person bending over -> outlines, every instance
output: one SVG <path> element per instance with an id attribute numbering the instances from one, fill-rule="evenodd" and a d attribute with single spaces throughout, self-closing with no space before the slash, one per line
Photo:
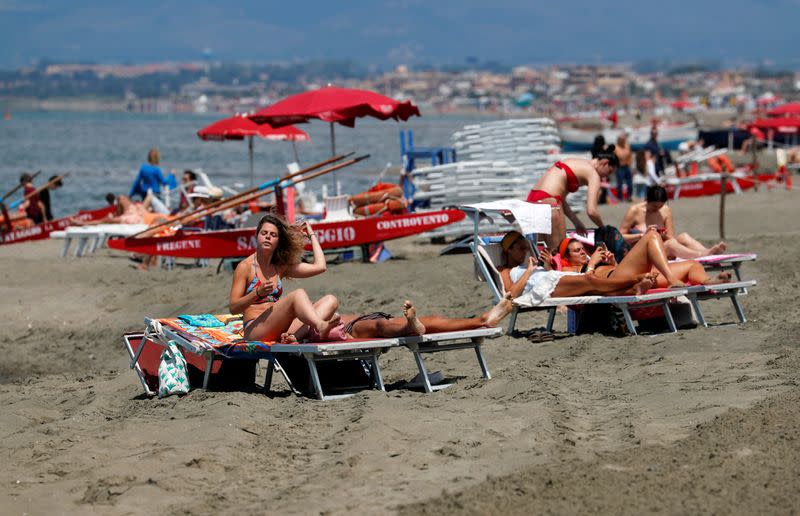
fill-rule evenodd
<path id="1" fill-rule="evenodd" d="M 720 242 L 710 247 L 706 247 L 686 232 L 675 235 L 672 211 L 667 202 L 668 198 L 666 189 L 660 186 L 652 186 L 647 189 L 645 202 L 638 203 L 630 207 L 624 217 L 620 228 L 620 232 L 627 243 L 632 245 L 644 235 L 648 227 L 653 226 L 657 228 L 662 236 L 668 258 L 680 258 L 691 259 L 725 252 L 727 248 L 725 242 Z"/>
<path id="2" fill-rule="evenodd" d="M 307 221 L 302 230 L 291 227 L 282 218 L 272 215 L 264 215 L 256 228 L 256 252 L 240 262 L 234 273 L 230 294 L 230 313 L 243 313 L 243 335 L 245 339 L 275 341 L 288 330 L 295 318 L 317 331 L 323 341 L 330 331 L 339 324 L 340 318 L 335 312 L 338 302 L 334 296 L 326 296 L 314 305 L 305 290 L 300 289 L 284 294 L 284 278 L 305 278 L 324 273 L 326 269 L 325 257 L 316 235 Z M 300 262 L 304 245 L 304 236 L 310 239 L 313 252 L 313 263 Z"/>
<path id="3" fill-rule="evenodd" d="M 606 149 L 598 151 L 591 160 L 581 159 L 569 159 L 557 162 L 545 172 L 528 195 L 527 202 L 549 204 L 552 208 L 552 232 L 546 239 L 549 248 L 554 248 L 566 235 L 565 216 L 571 220 L 580 234 L 586 234 L 586 228 L 583 223 L 570 208 L 566 201 L 566 196 L 578 190 L 580 186 L 588 186 L 587 205 L 587 215 L 599 228 L 605 225 L 598 211 L 598 203 L 602 183 L 619 165 L 619 160 L 616 154 L 614 145 L 609 145 Z"/>

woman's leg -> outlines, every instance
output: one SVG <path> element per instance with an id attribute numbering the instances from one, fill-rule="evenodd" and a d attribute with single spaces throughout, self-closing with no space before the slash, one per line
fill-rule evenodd
<path id="1" fill-rule="evenodd" d="M 654 282 L 651 274 L 638 274 L 627 276 L 615 273 L 611 278 L 604 278 L 589 274 L 562 276 L 551 296 L 556 297 L 572 297 L 588 295 L 619 295 L 640 294 L 645 292 L 653 286 Z"/>
<path id="2" fill-rule="evenodd" d="M 287 330 L 295 318 L 317 329 L 323 339 L 326 338 L 331 329 L 338 324 L 339 318 L 334 316 L 326 320 L 320 318 L 306 292 L 301 288 L 285 295 L 269 309 L 255 319 L 245 330 L 245 338 L 261 340 L 276 340 Z"/>
<path id="3" fill-rule="evenodd" d="M 723 272 L 713 278 L 708 275 L 702 264 L 692 260 L 688 260 L 679 262 L 670 263 L 669 266 L 675 276 L 687 284 L 700 285 L 708 285 L 730 281 L 731 276 L 730 272 Z M 659 287 L 664 287 L 668 286 L 666 281 L 660 275 L 657 282 Z"/>
<path id="4" fill-rule="evenodd" d="M 334 296 L 329 294 L 324 296 L 313 304 L 315 310 L 318 316 L 323 320 L 327 320 L 334 316 L 338 308 L 338 299 Z M 295 335 L 298 340 L 301 341 L 307 336 L 309 330 L 309 326 L 298 319 L 295 319 L 291 324 L 286 332 Z"/>
<path id="5" fill-rule="evenodd" d="M 559 245 L 564 238 L 566 238 L 566 224 L 563 210 L 560 205 L 555 204 L 551 206 L 551 211 L 552 231 L 550 235 L 545 235 L 545 240 L 549 250 L 553 253 L 557 251 Z"/>
<path id="6" fill-rule="evenodd" d="M 669 266 L 663 242 L 659 233 L 649 229 L 627 254 L 615 269 L 614 276 L 620 274 L 624 277 L 630 277 L 649 272 L 653 267 L 664 276 L 669 286 L 684 286 L 682 282 L 675 276 Z"/>

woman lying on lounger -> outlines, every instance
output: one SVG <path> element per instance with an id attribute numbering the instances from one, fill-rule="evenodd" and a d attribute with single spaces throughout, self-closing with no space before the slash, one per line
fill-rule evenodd
<path id="1" fill-rule="evenodd" d="M 706 247 L 687 233 L 675 234 L 671 209 L 667 204 L 667 192 L 662 186 L 650 186 L 647 190 L 645 202 L 637 203 L 629 208 L 620 227 L 620 231 L 625 241 L 632 245 L 642 237 L 648 227 L 654 226 L 658 228 L 665 243 L 665 248 L 669 258 L 696 258 L 724 252 L 727 245 L 722 241 L 711 247 Z"/>
<path id="2" fill-rule="evenodd" d="M 341 321 L 329 334 L 327 340 L 333 341 L 338 340 L 403 337 L 435 333 L 470 330 L 496 327 L 502 319 L 510 313 L 513 307 L 509 295 L 479 317 L 469 318 L 449 318 L 437 315 L 417 317 L 414 305 L 407 299 L 402 306 L 403 317 L 397 317 L 381 312 L 374 312 L 363 315 L 341 315 Z M 305 341 L 318 342 L 322 340 L 318 333 L 299 321 L 295 321 L 286 333 L 281 336 L 281 342 L 286 343 Z M 325 301 L 321 301 L 317 306 L 321 308 Z"/>
<path id="3" fill-rule="evenodd" d="M 242 261 L 235 270 L 230 295 L 230 313 L 243 313 L 245 339 L 275 341 L 285 332 L 296 318 L 315 330 L 324 340 L 332 329 L 339 324 L 339 316 L 335 313 L 337 302 L 334 296 L 326 296 L 317 303 L 319 311 L 302 288 L 284 295 L 282 278 L 307 278 L 326 272 L 325 256 L 315 234 L 307 222 L 302 230 L 290 227 L 282 218 L 272 215 L 266 215 L 260 221 L 256 229 L 256 252 Z M 304 245 L 304 237 L 310 238 L 314 259 L 312 263 L 300 263 Z"/>
<path id="4" fill-rule="evenodd" d="M 667 261 L 664 243 L 658 231 L 654 228 L 649 228 L 642 237 L 617 265 L 613 252 L 599 246 L 590 257 L 582 243 L 574 239 L 565 239 L 558 248 L 562 258 L 568 265 L 562 270 L 579 272 L 604 278 L 623 277 L 634 277 L 639 274 L 650 272 L 661 272 L 656 278 L 656 287 L 679 287 L 688 284 L 712 284 L 730 281 L 731 274 L 725 271 L 714 278 L 709 277 L 701 264 L 693 260 L 688 260 L 671 263 Z"/>
<path id="5" fill-rule="evenodd" d="M 506 234 L 500 243 L 503 250 L 504 263 L 499 270 L 505 291 L 515 298 L 525 293 L 531 295 L 533 304 L 539 304 L 550 297 L 570 297 L 590 295 L 641 295 L 655 284 L 655 275 L 648 269 L 636 274 L 616 274 L 611 277 L 576 272 L 549 270 L 549 253 L 543 254 L 545 268 L 538 267 L 536 258 L 532 257 L 529 243 L 519 232 L 513 231 Z"/>

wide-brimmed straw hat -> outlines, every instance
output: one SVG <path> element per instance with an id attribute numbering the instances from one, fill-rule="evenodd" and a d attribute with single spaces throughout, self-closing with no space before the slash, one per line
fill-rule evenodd
<path id="1" fill-rule="evenodd" d="M 524 237 L 520 232 L 516 231 L 509 231 L 503 238 L 500 243 L 501 247 L 504 251 L 508 251 L 513 244 L 519 239 Z"/>

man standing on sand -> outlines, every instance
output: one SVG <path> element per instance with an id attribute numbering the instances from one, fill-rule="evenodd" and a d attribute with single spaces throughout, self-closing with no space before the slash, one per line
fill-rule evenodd
<path id="1" fill-rule="evenodd" d="M 648 154 L 654 159 L 656 168 L 656 174 L 659 176 L 664 176 L 665 164 L 670 164 L 672 161 L 670 154 L 661 147 L 657 140 L 658 132 L 657 128 L 654 124 L 650 133 L 650 140 L 645 145 L 644 149 L 647 155 Z"/>
<path id="2" fill-rule="evenodd" d="M 23 186 L 23 195 L 26 196 L 31 195 L 23 204 L 23 209 L 25 210 L 27 217 L 31 219 L 35 225 L 44 222 L 45 210 L 43 203 L 41 201 L 39 193 L 35 193 L 36 189 L 33 184 L 33 179 L 31 175 L 27 173 L 23 173 L 20 177 L 20 182 Z"/>
<path id="3" fill-rule="evenodd" d="M 617 143 L 614 151 L 618 158 L 620 164 L 616 171 L 617 185 L 617 195 L 621 201 L 626 201 L 631 202 L 633 195 L 633 186 L 632 175 L 630 167 L 632 160 L 632 151 L 627 139 L 628 137 L 627 133 L 623 131 L 619 135 L 617 139 Z M 623 183 L 627 188 L 627 190 L 623 190 Z M 627 199 L 625 196 L 625 192 L 627 192 Z"/>
<path id="4" fill-rule="evenodd" d="M 50 190 L 55 190 L 63 186 L 61 179 L 56 175 L 50 177 L 49 181 L 58 180 L 52 183 L 49 187 L 42 190 L 39 195 L 44 208 L 45 220 L 50 221 L 54 219 L 51 208 Z"/>

